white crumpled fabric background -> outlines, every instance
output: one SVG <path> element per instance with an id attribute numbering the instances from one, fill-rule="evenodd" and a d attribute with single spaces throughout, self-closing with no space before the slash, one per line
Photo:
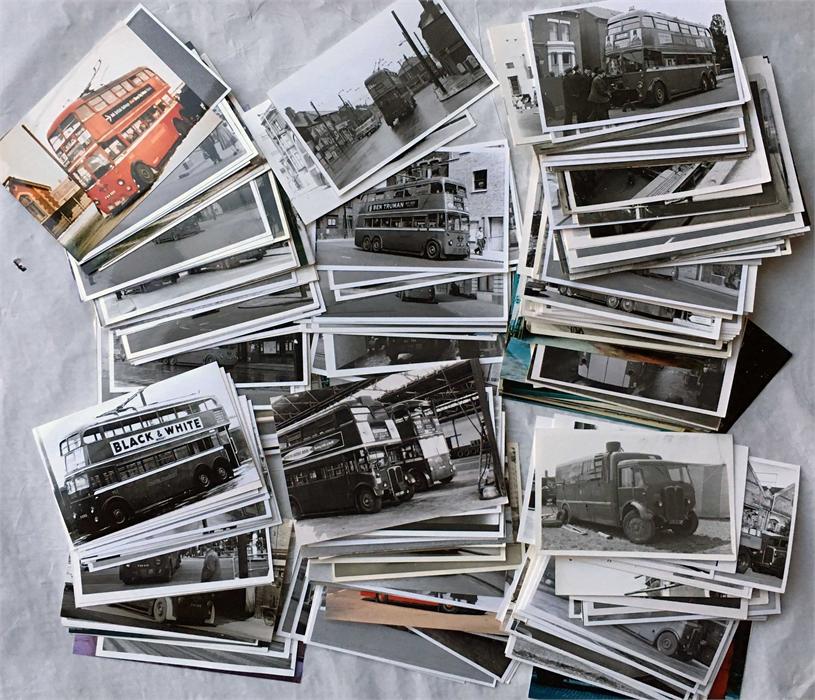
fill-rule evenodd
<path id="1" fill-rule="evenodd" d="M 529 672 L 520 672 L 511 685 L 494 689 L 456 684 L 383 664 L 313 648 L 307 651 L 303 684 L 299 685 L 200 671 L 71 656 L 71 639 L 59 623 L 59 606 L 67 548 L 49 486 L 31 435 L 32 427 L 94 403 L 96 374 L 91 308 L 80 303 L 63 250 L 5 193 L 0 193 L 0 408 L 2 419 L 0 475 L 0 565 L 3 574 L 0 601 L 0 698 L 178 698 L 182 697 L 377 698 L 526 698 Z M 752 700 L 815 697 L 813 658 L 813 524 L 815 520 L 813 412 L 813 235 L 795 242 L 793 257 L 766 261 L 759 273 L 755 321 L 794 353 L 794 357 L 732 430 L 737 441 L 749 444 L 757 456 L 802 464 L 802 485 L 791 575 L 781 616 L 754 625 L 742 697 Z M 387 5 L 368 0 L 151 0 L 147 5 L 170 28 L 208 54 L 245 107 L 262 101 L 266 90 Z M 0 134 L 15 124 L 78 58 L 134 7 L 128 0 L 0 0 Z M 815 31 L 815 4 L 808 0 L 737 0 L 727 4 L 742 55 L 769 55 L 775 68 L 786 124 L 805 198 L 812 207 L 814 150 L 812 37 Z M 520 21 L 520 13 L 536 5 L 504 0 L 449 0 L 450 10 L 488 58 L 487 26 Z M 466 137 L 469 141 L 503 137 L 495 104 L 490 96 L 472 110 L 480 126 Z M 526 405 L 510 405 L 510 436 L 522 443 L 522 456 L 528 460 L 531 426 Z M 513 159 L 523 202 L 528 154 L 514 148 Z M 28 270 L 22 273 L 11 261 L 19 257 Z"/>

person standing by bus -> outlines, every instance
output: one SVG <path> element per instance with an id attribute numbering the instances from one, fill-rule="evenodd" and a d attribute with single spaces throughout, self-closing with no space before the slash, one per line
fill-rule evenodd
<path id="1" fill-rule="evenodd" d="M 579 122 L 579 115 L 578 110 L 580 98 L 580 79 L 578 74 L 570 67 L 566 72 L 563 79 L 562 85 L 564 97 L 564 125 L 568 125 L 572 124 L 575 117 Z"/>
<path id="2" fill-rule="evenodd" d="M 608 110 L 611 97 L 611 93 L 606 80 L 606 72 L 602 69 L 598 69 L 594 78 L 591 84 L 591 88 L 588 100 L 592 107 L 591 121 L 608 120 L 609 116 Z"/>
<path id="3" fill-rule="evenodd" d="M 216 550 L 210 547 L 205 554 L 201 574 L 201 582 L 219 581 L 221 577 L 221 570 L 220 559 Z"/>
<path id="4" fill-rule="evenodd" d="M 578 72 L 577 77 L 579 78 L 578 85 L 579 89 L 578 108 L 578 116 L 579 122 L 585 122 L 590 121 L 592 109 L 592 105 L 588 100 L 591 89 L 593 74 L 591 68 L 584 66 L 583 70 Z"/>

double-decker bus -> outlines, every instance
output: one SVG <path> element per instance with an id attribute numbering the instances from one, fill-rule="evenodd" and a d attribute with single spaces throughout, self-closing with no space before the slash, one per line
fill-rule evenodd
<path id="1" fill-rule="evenodd" d="M 665 460 L 654 454 L 623 452 L 620 442 L 608 442 L 604 452 L 556 466 L 555 482 L 556 497 L 559 508 L 558 516 L 562 523 L 568 523 L 572 519 L 622 528 L 624 534 L 632 543 L 643 544 L 652 541 L 658 532 L 669 529 L 679 535 L 692 535 L 698 526 L 698 518 L 695 512 L 695 490 L 691 480 L 687 464 Z"/>
<path id="2" fill-rule="evenodd" d="M 467 192 L 464 186 L 446 177 L 431 177 L 369 191 L 356 199 L 354 221 L 354 242 L 357 247 L 376 253 L 385 252 L 423 256 L 430 259 L 468 258 L 470 254 L 469 240 L 470 224 L 466 204 Z"/>
<path id="3" fill-rule="evenodd" d="M 381 509 L 383 500 L 403 501 L 412 497 L 414 492 L 413 478 L 406 475 L 401 465 L 389 462 L 388 448 L 402 440 L 395 424 L 378 402 L 355 399 L 279 433 L 280 448 L 293 516 L 297 518 L 346 511 L 374 513 Z"/>
<path id="4" fill-rule="evenodd" d="M 376 71 L 364 81 L 365 87 L 388 125 L 392 127 L 396 120 L 414 113 L 416 102 L 413 94 L 396 73 L 387 69 L 381 69 Z"/>
<path id="5" fill-rule="evenodd" d="M 446 484 L 453 480 L 457 469 L 452 463 L 449 448 L 432 404 L 428 401 L 420 400 L 407 400 L 396 404 L 387 406 L 386 410 L 393 420 L 400 436 L 400 442 L 386 447 L 391 463 L 401 464 L 406 473 L 414 478 L 416 491 L 426 491 L 437 483 Z"/>
<path id="6" fill-rule="evenodd" d="M 229 431 L 229 419 L 220 404 L 211 396 L 186 400 L 152 404 L 142 407 L 124 406 L 98 417 L 96 421 L 72 433 L 60 442 L 59 449 L 65 464 L 65 496 L 74 527 L 82 534 L 95 534 L 105 529 L 119 529 L 135 521 L 158 505 L 173 501 L 190 493 L 201 492 L 233 478 L 238 465 L 237 452 Z"/>
<path id="7" fill-rule="evenodd" d="M 612 17 L 607 24 L 604 52 L 607 72 L 612 90 L 625 96 L 614 102 L 629 102 L 640 101 L 660 106 L 679 95 L 697 91 L 707 91 L 717 86 L 717 68 L 715 62 L 715 51 L 710 31 L 707 27 L 656 12 L 635 10 Z"/>
<path id="8" fill-rule="evenodd" d="M 80 185 L 94 202 L 100 213 L 105 216 L 118 213 L 135 198 L 150 188 L 178 143 L 189 131 L 191 123 L 184 114 L 178 98 L 170 92 L 170 86 L 149 68 L 140 67 L 96 89 L 85 92 L 58 115 L 47 132 L 48 142 L 62 166 Z"/>

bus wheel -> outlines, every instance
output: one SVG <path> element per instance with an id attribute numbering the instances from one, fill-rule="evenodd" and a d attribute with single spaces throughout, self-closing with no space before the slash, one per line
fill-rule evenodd
<path id="1" fill-rule="evenodd" d="M 450 483 L 453 479 L 455 475 L 450 475 L 450 476 L 440 479 L 440 483 L 442 484 L 446 484 Z"/>
<path id="2" fill-rule="evenodd" d="M 166 600 L 163 598 L 158 598 L 154 600 L 153 607 L 153 617 L 156 622 L 162 623 L 166 621 L 168 612 Z"/>
<path id="3" fill-rule="evenodd" d="M 436 240 L 431 240 L 426 243 L 425 249 L 425 255 L 428 259 L 437 260 L 441 257 L 441 247 Z"/>
<path id="4" fill-rule="evenodd" d="M 421 470 L 415 469 L 411 469 L 410 474 L 415 478 L 415 487 L 417 492 L 427 491 L 429 489 L 430 485 L 429 481 L 426 475 Z"/>
<path id="5" fill-rule="evenodd" d="M 568 505 L 564 504 L 559 510 L 557 514 L 557 518 L 563 526 L 570 522 L 571 518 L 570 510 Z"/>
<path id="6" fill-rule="evenodd" d="M 648 520 L 640 516 L 639 512 L 635 510 L 631 510 L 624 516 L 622 525 L 625 536 L 633 543 L 640 544 L 645 544 L 650 542 L 654 537 L 656 533 L 656 526 L 653 520 Z"/>
<path id="7" fill-rule="evenodd" d="M 617 309 L 620 305 L 620 300 L 618 297 L 610 296 L 606 300 L 607 307 L 613 309 Z"/>
<path id="8" fill-rule="evenodd" d="M 205 491 L 211 487 L 213 483 L 213 480 L 209 470 L 207 467 L 201 466 L 195 471 L 195 482 L 199 491 Z"/>
<path id="9" fill-rule="evenodd" d="M 223 483 L 227 481 L 230 477 L 230 473 L 228 467 L 220 460 L 214 464 L 214 475 L 216 483 Z"/>
<path id="10" fill-rule="evenodd" d="M 406 502 L 412 499 L 416 491 L 414 483 L 407 482 L 405 492 L 398 498 L 399 502 Z"/>
<path id="11" fill-rule="evenodd" d="M 679 641 L 675 634 L 671 631 L 666 630 L 660 633 L 657 637 L 655 643 L 656 648 L 665 656 L 673 657 L 676 656 L 679 650 Z"/>
<path id="12" fill-rule="evenodd" d="M 217 362 L 217 358 L 213 355 L 209 354 L 205 356 L 203 360 L 204 364 L 214 363 Z"/>
<path id="13" fill-rule="evenodd" d="M 109 526 L 120 527 L 126 524 L 132 518 L 133 514 L 132 510 L 126 502 L 122 500 L 117 500 L 105 505 L 103 512 L 103 519 Z"/>
<path id="14" fill-rule="evenodd" d="M 708 76 L 704 73 L 701 78 L 700 85 L 700 89 L 703 93 L 710 90 L 710 82 Z"/>
<path id="15" fill-rule="evenodd" d="M 378 236 L 374 236 L 371 241 L 371 251 L 379 254 L 382 250 L 382 241 Z"/>
<path id="16" fill-rule="evenodd" d="M 387 603 L 388 601 L 387 594 L 382 593 L 378 591 L 375 595 L 375 600 L 379 603 Z"/>
<path id="17" fill-rule="evenodd" d="M 136 161 L 131 168 L 131 172 L 134 180 L 139 190 L 144 191 L 154 184 L 156 178 L 156 174 L 151 167 L 140 161 Z"/>
<path id="18" fill-rule="evenodd" d="M 699 522 L 698 517 L 694 511 L 691 511 L 688 517 L 681 525 L 672 527 L 677 534 L 688 536 L 693 534 L 698 527 Z"/>
<path id="19" fill-rule="evenodd" d="M 749 550 L 745 548 L 740 548 L 738 553 L 737 562 L 737 571 L 739 574 L 744 573 L 750 568 L 752 559 L 751 555 Z"/>
<path id="20" fill-rule="evenodd" d="M 377 497 L 373 491 L 373 490 L 367 487 L 363 487 L 357 492 L 356 500 L 357 512 L 366 514 L 375 513 L 381 510 L 382 502 L 381 497 Z"/>
<path id="21" fill-rule="evenodd" d="M 624 312 L 629 313 L 633 311 L 634 307 L 634 302 L 629 299 L 623 299 L 620 304 L 621 308 Z"/>
<path id="22" fill-rule="evenodd" d="M 655 106 L 663 106 L 668 100 L 668 94 L 666 88 L 662 82 L 656 82 L 652 91 L 652 100 Z"/>
<path id="23" fill-rule="evenodd" d="M 443 603 L 439 603 L 439 610 L 444 613 L 451 614 L 455 614 L 458 610 L 457 606 L 452 605 Z"/>
<path id="24" fill-rule="evenodd" d="M 177 118 L 173 119 L 173 124 L 177 132 L 182 138 L 186 137 L 190 130 L 190 125 L 184 120 Z"/>
<path id="25" fill-rule="evenodd" d="M 370 252 L 371 250 L 371 240 L 369 236 L 365 236 L 362 241 L 362 246 L 363 250 Z"/>

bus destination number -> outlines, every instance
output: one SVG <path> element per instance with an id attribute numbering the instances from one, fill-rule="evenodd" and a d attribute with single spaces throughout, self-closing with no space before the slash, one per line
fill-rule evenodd
<path id="1" fill-rule="evenodd" d="M 182 435 L 204 429 L 202 421 L 198 416 L 181 422 L 160 427 L 120 439 L 109 441 L 114 455 L 118 455 L 146 446 L 158 443 Z"/>
<path id="2" fill-rule="evenodd" d="M 368 212 L 376 212 L 396 210 L 413 209 L 417 208 L 418 204 L 418 199 L 411 199 L 409 200 L 405 200 L 389 202 L 372 203 L 368 207 Z"/>

